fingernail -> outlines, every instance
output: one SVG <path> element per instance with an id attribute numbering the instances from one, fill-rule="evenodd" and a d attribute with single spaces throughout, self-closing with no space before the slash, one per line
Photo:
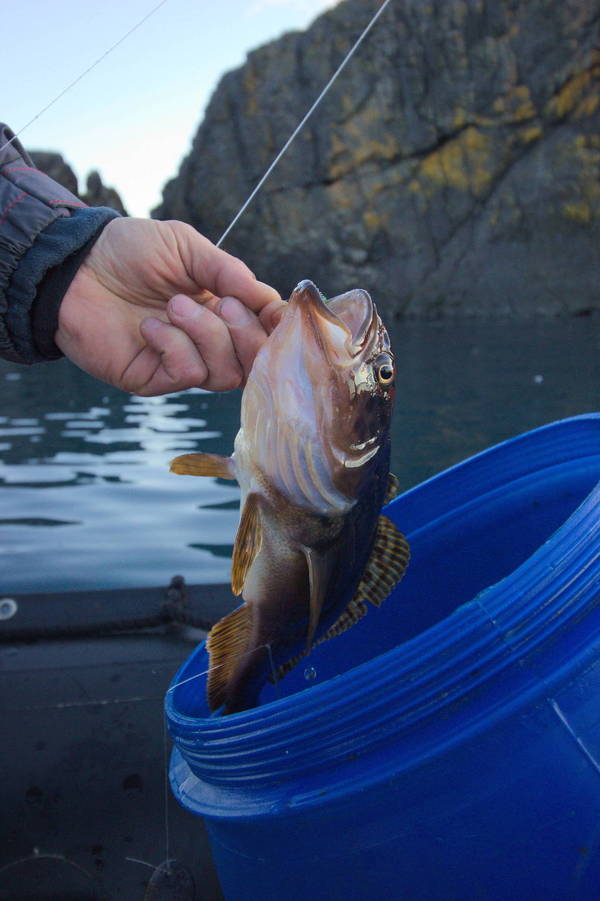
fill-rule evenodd
<path id="1" fill-rule="evenodd" d="M 199 311 L 203 308 L 190 298 L 184 295 L 177 295 L 170 300 L 169 305 L 172 312 L 176 315 L 182 318 L 190 318 L 199 315 Z"/>
<path id="2" fill-rule="evenodd" d="M 251 321 L 252 315 L 242 303 L 233 297 L 227 297 L 222 300 L 219 312 L 222 318 L 230 325 L 245 325 Z"/>

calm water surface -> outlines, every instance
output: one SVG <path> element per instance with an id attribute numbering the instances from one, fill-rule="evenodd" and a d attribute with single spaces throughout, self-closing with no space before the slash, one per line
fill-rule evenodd
<path id="1" fill-rule="evenodd" d="M 2 592 L 49 591 L 166 584 L 174 573 L 182 573 L 189 583 L 228 581 L 231 547 L 237 525 L 239 493 L 236 483 L 180 477 L 168 473 L 169 460 L 178 453 L 198 450 L 229 454 L 239 423 L 239 393 L 212 395 L 198 389 L 159 398 L 135 398 L 94 380 L 66 361 L 23 368 L 0 360 L 0 559 Z M 496 442 L 550 421 L 600 408 L 600 321 L 594 318 L 569 321 L 466 323 L 399 323 L 391 326 L 399 373 L 393 436 L 393 468 L 406 488 Z"/>

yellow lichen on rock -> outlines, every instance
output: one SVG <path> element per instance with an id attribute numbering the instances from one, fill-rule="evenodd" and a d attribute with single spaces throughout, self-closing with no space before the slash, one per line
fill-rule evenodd
<path id="1" fill-rule="evenodd" d="M 457 137 L 446 143 L 423 159 L 420 169 L 421 176 L 426 180 L 436 185 L 450 187 L 479 196 L 486 190 L 493 176 L 491 160 L 491 145 L 490 138 L 475 127 L 471 126 L 460 133 Z"/>
<path id="2" fill-rule="evenodd" d="M 529 88 L 525 85 L 517 85 L 514 89 L 509 98 L 512 102 L 510 110 L 510 115 L 513 122 L 521 122 L 535 117 L 536 110 L 530 95 Z"/>
<path id="3" fill-rule="evenodd" d="M 564 203 L 562 207 L 563 214 L 568 218 L 577 222 L 588 224 L 592 218 L 592 210 L 587 202 L 581 200 L 579 201 L 572 201 Z"/>
<path id="4" fill-rule="evenodd" d="M 493 111 L 497 116 L 496 122 L 509 124 L 523 122 L 536 117 L 537 112 L 532 100 L 529 89 L 526 85 L 521 84 L 517 84 L 510 89 L 507 93 L 497 98 L 492 105 Z"/>
<path id="5" fill-rule="evenodd" d="M 454 113 L 453 122 L 453 128 L 460 129 L 464 127 L 467 121 L 467 117 L 465 109 L 461 106 L 456 109 Z"/>
<path id="6" fill-rule="evenodd" d="M 577 105 L 574 112 L 574 117 L 576 119 L 589 117 L 597 110 L 600 104 L 600 95 L 597 93 L 590 93 L 587 97 L 581 100 Z"/>
<path id="7" fill-rule="evenodd" d="M 328 202 L 331 209 L 354 209 L 357 204 L 357 193 L 355 184 L 351 180 L 343 179 L 339 179 L 326 187 L 326 192 L 328 196 Z"/>
<path id="8" fill-rule="evenodd" d="M 246 110 L 247 114 L 252 116 L 257 114 L 258 109 L 257 96 L 258 80 L 255 69 L 249 62 L 243 73 L 244 92 L 246 96 Z"/>
<path id="9" fill-rule="evenodd" d="M 562 201 L 561 210 L 564 217 L 583 225 L 587 225 L 600 216 L 600 134 L 591 135 L 579 135 L 567 145 L 564 151 L 563 159 L 575 161 L 579 172 L 579 180 L 577 185 L 573 185 L 569 196 Z"/>
<path id="10" fill-rule="evenodd" d="M 368 209 L 363 214 L 363 221 L 368 230 L 373 231 L 383 228 L 386 223 L 376 211 L 372 209 Z"/>
<path id="11" fill-rule="evenodd" d="M 586 115 L 591 115 L 598 108 L 598 86 L 594 84 L 600 76 L 600 51 L 593 51 L 590 65 L 584 70 L 569 78 L 547 104 L 546 111 L 548 115 L 560 118 L 564 118 L 571 114 L 579 118 Z M 589 95 L 583 96 L 591 86 L 592 90 Z"/>
<path id="12" fill-rule="evenodd" d="M 329 178 L 336 180 L 353 171 L 370 161 L 391 161 L 400 154 L 398 144 L 393 135 L 389 134 L 383 140 L 371 139 L 364 139 L 354 142 L 350 141 L 344 145 L 344 153 L 329 165 Z"/>
<path id="13" fill-rule="evenodd" d="M 538 125 L 531 125 L 520 130 L 518 133 L 519 140 L 524 144 L 528 144 L 542 137 L 543 133 L 543 129 Z"/>

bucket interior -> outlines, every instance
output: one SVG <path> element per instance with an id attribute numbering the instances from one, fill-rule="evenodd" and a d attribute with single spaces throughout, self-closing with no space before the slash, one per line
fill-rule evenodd
<path id="1" fill-rule="evenodd" d="M 587 456 L 538 469 L 456 505 L 411 532 L 411 522 L 404 522 L 405 503 L 402 495 L 385 510 L 407 536 L 411 547 L 411 561 L 405 577 L 380 608 L 370 608 L 366 616 L 345 633 L 317 647 L 277 684 L 266 682 L 261 691 L 259 705 L 297 693 L 341 674 L 398 646 L 447 617 L 456 609 L 524 564 L 565 522 L 593 489 L 600 478 L 600 456 Z M 209 661 L 203 650 L 194 654 L 179 674 L 178 683 L 193 679 L 175 688 L 174 704 L 181 714 L 196 717 L 209 716 L 203 689 L 198 691 L 198 674 L 206 670 Z M 412 506 L 418 499 L 419 487 L 411 498 Z"/>
<path id="2" fill-rule="evenodd" d="M 409 537 L 411 549 L 411 561 L 405 577 L 380 608 L 371 608 L 362 620 L 345 633 L 318 647 L 276 686 L 266 684 L 261 694 L 261 703 L 289 695 L 342 673 L 403 643 L 447 617 L 459 607 L 518 568 L 555 533 L 585 499 L 600 477 L 600 461 L 597 457 L 594 466 L 589 461 L 575 461 L 533 473 L 480 497 L 432 522 Z M 400 497 L 397 503 L 389 506 L 388 512 L 402 531 L 402 501 Z"/>

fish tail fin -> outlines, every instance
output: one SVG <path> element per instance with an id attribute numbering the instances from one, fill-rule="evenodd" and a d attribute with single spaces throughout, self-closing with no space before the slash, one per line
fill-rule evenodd
<path id="1" fill-rule="evenodd" d="M 207 682 L 207 698 L 210 709 L 214 711 L 228 702 L 234 672 L 241 665 L 243 656 L 248 653 L 252 632 L 252 611 L 250 606 L 244 604 L 216 623 L 209 633 L 206 644 L 209 655 L 209 670 Z"/>

